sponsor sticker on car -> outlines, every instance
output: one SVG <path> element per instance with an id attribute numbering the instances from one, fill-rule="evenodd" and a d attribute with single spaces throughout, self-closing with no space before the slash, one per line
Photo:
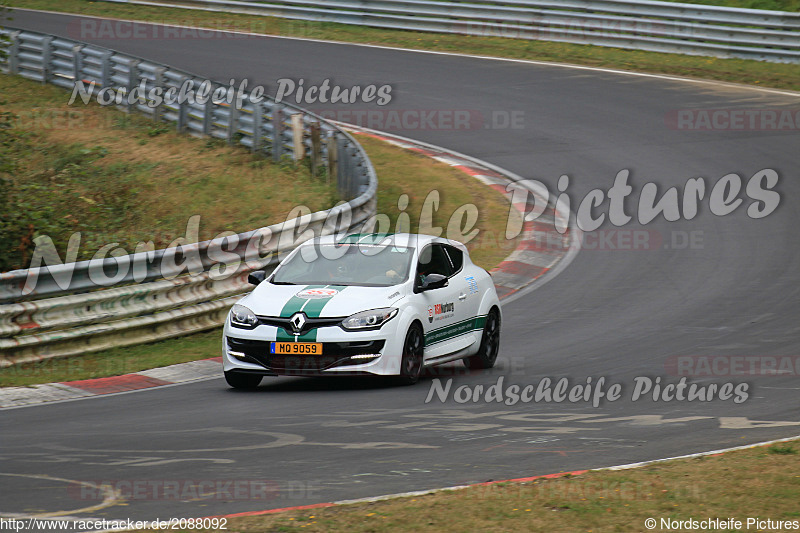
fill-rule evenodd
<path id="1" fill-rule="evenodd" d="M 470 293 L 475 294 L 479 292 L 478 285 L 478 284 L 474 276 L 469 276 L 465 277 L 466 282 L 467 281 Z"/>
<path id="2" fill-rule="evenodd" d="M 428 319 L 431 323 L 436 320 L 439 320 L 451 317 L 454 315 L 454 303 L 450 302 L 446 303 L 436 304 L 428 308 Z"/>
<path id="3" fill-rule="evenodd" d="M 305 299 L 322 299 L 331 298 L 340 292 L 336 289 L 326 288 L 312 288 L 310 289 L 306 289 L 299 292 L 294 295 L 298 298 Z"/>

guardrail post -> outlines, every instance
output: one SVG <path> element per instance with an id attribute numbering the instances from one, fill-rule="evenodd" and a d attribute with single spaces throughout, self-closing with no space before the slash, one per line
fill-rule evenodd
<path id="1" fill-rule="evenodd" d="M 212 126 L 213 116 L 213 112 L 214 104 L 212 96 L 216 88 L 212 83 L 211 90 L 209 96 L 204 105 L 203 122 L 202 128 L 203 130 L 203 135 L 210 135 L 211 130 Z"/>
<path id="2" fill-rule="evenodd" d="M 164 74 L 167 68 L 161 67 L 155 69 L 155 87 L 160 90 L 163 97 L 164 83 Z M 162 102 L 153 109 L 153 121 L 160 121 L 162 117 L 163 107 L 163 99 Z"/>
<path id="3" fill-rule="evenodd" d="M 313 122 L 310 124 L 311 146 L 310 158 L 312 178 L 317 178 L 318 168 L 321 156 L 321 149 L 320 126 L 318 122 Z"/>
<path id="4" fill-rule="evenodd" d="M 296 113 L 291 115 L 291 120 L 293 144 L 293 156 L 295 162 L 301 161 L 305 156 L 304 133 L 303 113 Z"/>
<path id="5" fill-rule="evenodd" d="M 229 104 L 229 109 L 227 131 L 227 143 L 233 145 L 234 137 L 238 129 L 238 110 L 235 103 L 235 98 L 234 101 Z"/>
<path id="6" fill-rule="evenodd" d="M 111 57 L 113 53 L 109 49 L 103 52 L 101 60 L 101 89 L 111 87 Z"/>
<path id="7" fill-rule="evenodd" d="M 349 156 L 347 149 L 348 143 L 346 137 L 342 136 L 337 136 L 337 155 L 338 163 L 337 174 L 338 178 L 337 183 L 337 189 L 340 195 L 341 196 L 345 196 L 347 192 L 345 185 L 347 180 Z"/>
<path id="8" fill-rule="evenodd" d="M 178 105 L 176 127 L 177 132 L 183 132 L 186 128 L 187 115 L 188 111 L 189 105 L 184 99 L 178 98 Z M 190 80 L 187 78 L 181 79 L 181 87 Z"/>
<path id="9" fill-rule="evenodd" d="M 18 56 L 19 52 L 19 37 L 21 33 L 20 31 L 16 31 L 10 34 L 10 45 L 8 51 L 8 55 L 9 73 L 13 75 L 19 74 L 19 60 Z"/>
<path id="10" fill-rule="evenodd" d="M 42 39 L 42 84 L 46 84 L 50 80 L 52 71 L 52 46 L 53 36 L 47 36 Z"/>
<path id="11" fill-rule="evenodd" d="M 353 197 L 353 189 L 354 175 L 356 171 L 357 165 L 357 152 L 349 142 L 347 147 L 348 157 L 348 171 L 346 177 L 347 198 Z"/>
<path id="12" fill-rule="evenodd" d="M 73 79 L 75 83 L 82 81 L 83 77 L 82 73 L 83 71 L 83 56 L 82 51 L 84 46 L 79 44 L 72 47 L 73 65 Z"/>
<path id="13" fill-rule="evenodd" d="M 262 122 L 264 109 L 262 102 L 253 103 L 253 125 L 252 146 L 251 148 L 252 152 L 259 152 L 261 147 L 262 135 Z"/>
<path id="14" fill-rule="evenodd" d="M 176 131 L 179 133 L 184 131 L 186 126 L 186 121 L 187 107 L 186 102 L 179 100 L 177 103 L 177 110 Z"/>
<path id="15" fill-rule="evenodd" d="M 130 112 L 131 110 L 136 104 L 130 96 L 137 85 L 139 80 L 139 67 L 140 60 L 133 59 L 129 63 L 129 74 L 127 86 L 127 112 Z"/>
<path id="16" fill-rule="evenodd" d="M 281 158 L 283 147 L 282 137 L 283 131 L 283 116 L 282 107 L 279 103 L 275 102 L 272 107 L 272 156 L 274 162 L 279 162 Z"/>
<path id="17" fill-rule="evenodd" d="M 329 186 L 332 181 L 338 181 L 338 146 L 335 133 L 331 133 L 326 139 L 328 159 L 328 165 L 327 182 Z"/>
<path id="18" fill-rule="evenodd" d="M 368 188 L 369 180 L 369 169 L 363 158 L 362 159 L 360 165 L 362 169 L 360 180 L 358 184 L 358 189 L 359 189 L 357 194 L 360 195 L 363 189 L 364 192 Z"/>
<path id="19" fill-rule="evenodd" d="M 354 171 L 351 179 L 352 197 L 358 196 L 360 192 L 362 181 L 365 171 L 363 159 L 359 157 L 359 151 L 357 147 L 354 147 Z"/>

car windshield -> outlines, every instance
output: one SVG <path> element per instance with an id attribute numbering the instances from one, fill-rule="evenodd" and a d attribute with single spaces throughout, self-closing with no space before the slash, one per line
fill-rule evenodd
<path id="1" fill-rule="evenodd" d="M 414 248 L 406 247 L 357 244 L 304 245 L 276 270 L 275 274 L 271 280 L 272 284 L 332 284 L 343 285 L 388 286 L 403 283 L 408 279 Z"/>

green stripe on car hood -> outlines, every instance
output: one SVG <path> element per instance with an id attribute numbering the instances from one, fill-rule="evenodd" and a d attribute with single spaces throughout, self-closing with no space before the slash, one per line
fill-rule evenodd
<path id="1" fill-rule="evenodd" d="M 282 309 L 280 315 L 283 318 L 288 318 L 301 310 L 309 318 L 318 318 L 324 308 L 337 294 L 330 297 L 309 299 L 307 298 L 300 298 L 295 295 L 288 300 Z M 289 342 L 297 341 L 300 342 L 312 342 L 316 341 L 317 329 L 313 329 L 301 335 L 296 336 L 287 332 L 282 328 L 278 328 L 276 336 L 276 341 Z M 334 289 L 341 293 L 347 286 L 335 285 L 310 285 L 298 290 L 298 293 L 310 289 L 320 289 L 325 288 Z"/>

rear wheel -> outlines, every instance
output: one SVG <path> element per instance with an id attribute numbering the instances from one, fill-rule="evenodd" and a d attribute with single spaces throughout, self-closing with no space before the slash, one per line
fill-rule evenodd
<path id="1" fill-rule="evenodd" d="M 500 316 L 497 308 L 492 308 L 487 316 L 478 353 L 463 360 L 466 367 L 472 369 L 488 369 L 494 366 L 499 351 L 500 329 Z"/>
<path id="2" fill-rule="evenodd" d="M 406 336 L 403 349 L 399 381 L 403 384 L 410 385 L 417 382 L 421 373 L 423 359 L 424 343 L 423 332 L 421 326 L 417 323 L 413 323 L 409 329 Z"/>
<path id="3" fill-rule="evenodd" d="M 260 383 L 262 379 L 262 375 L 230 371 L 224 373 L 226 381 L 231 387 L 238 389 L 255 389 Z"/>

